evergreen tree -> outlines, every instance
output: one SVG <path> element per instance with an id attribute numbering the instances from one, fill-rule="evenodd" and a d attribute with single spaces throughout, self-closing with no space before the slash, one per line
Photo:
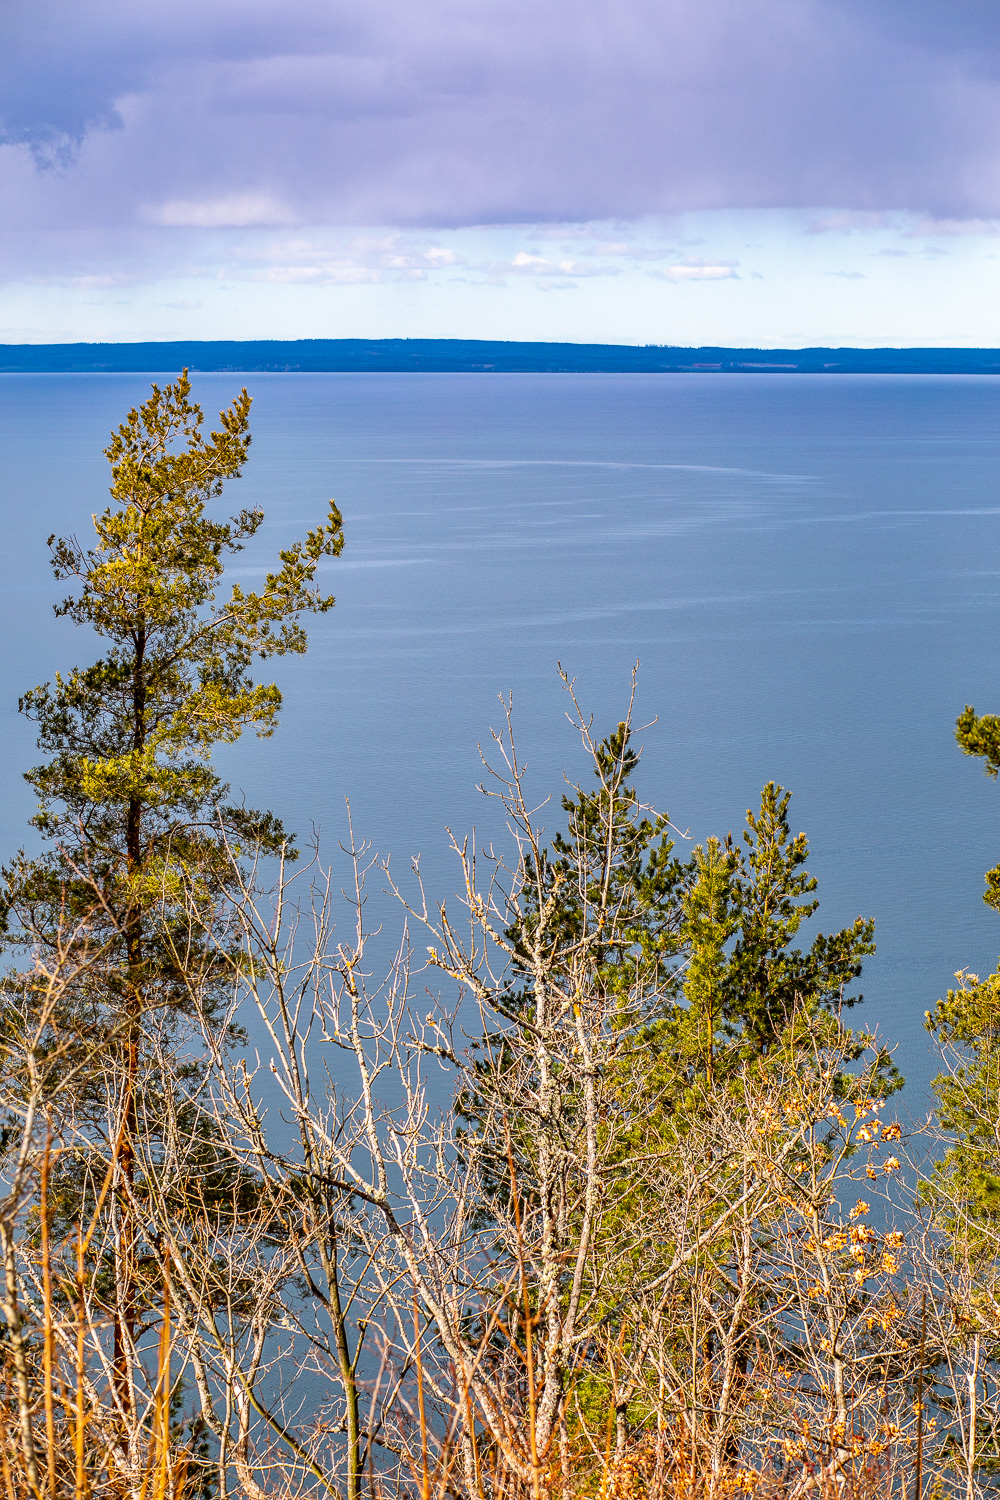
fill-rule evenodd
<path id="1" fill-rule="evenodd" d="M 859 917 L 852 925 L 830 934 L 818 933 L 808 948 L 792 946 L 800 927 L 818 908 L 816 879 L 805 870 L 809 852 L 806 834 L 791 835 L 788 815 L 790 794 L 772 781 L 762 791 L 759 811 L 748 810 L 742 842 L 712 838 L 694 849 L 678 894 L 680 913 L 675 929 L 678 956 L 674 988 L 648 1023 L 631 1066 L 645 1073 L 649 1108 L 636 1123 L 636 1130 L 664 1142 L 686 1128 L 690 1113 L 701 1109 L 709 1092 L 745 1067 L 756 1067 L 771 1053 L 801 1050 L 806 1060 L 819 1040 L 845 1047 L 848 1059 L 857 1059 L 872 1043 L 871 1035 L 846 1029 L 841 1013 L 863 1000 L 848 989 L 860 975 L 865 956 L 874 951 L 874 921 Z M 876 1071 L 881 1090 L 892 1093 L 902 1084 L 888 1054 L 881 1050 Z"/>
<path id="2" fill-rule="evenodd" d="M 593 980 L 615 994 L 627 1011 L 641 995 L 642 1003 L 658 1011 L 677 990 L 677 961 L 683 948 L 681 893 L 688 878 L 688 866 L 675 855 L 668 816 L 649 809 L 639 799 L 632 779 L 639 763 L 630 724 L 621 721 L 613 733 L 593 746 L 594 787 L 574 786 L 561 800 L 567 827 L 554 833 L 551 852 L 542 850 L 534 882 L 523 889 L 520 914 L 508 933 L 524 963 L 515 963 L 514 983 L 529 972 L 529 955 L 543 906 L 549 941 L 570 959 L 585 949 Z"/>
<path id="3" fill-rule="evenodd" d="M 938 1122 L 949 1144 L 924 1187 L 925 1197 L 939 1206 L 950 1223 L 979 1239 L 989 1231 L 995 1244 L 1000 1224 L 1000 1085 L 1000 974 L 994 972 L 984 979 L 963 971 L 957 976 L 960 982 L 926 1017 L 927 1028 L 948 1057 L 950 1066 L 933 1080 Z"/>
<path id="4" fill-rule="evenodd" d="M 106 915 L 111 1014 L 141 1013 L 154 997 L 180 1003 L 185 979 L 173 969 L 169 924 L 152 928 L 143 915 L 178 890 L 177 871 L 189 873 L 188 885 L 210 899 L 230 860 L 220 854 L 223 839 L 273 853 L 286 838 L 277 819 L 226 803 L 229 790 L 209 764 L 213 745 L 234 742 L 249 727 L 264 737 L 272 732 L 282 701 L 277 685 L 252 682 L 251 660 L 306 649 L 301 612 L 329 610 L 334 601 L 314 587 L 318 561 L 342 550 L 341 517 L 333 505 L 327 523 L 280 555 L 281 566 L 256 594 L 234 584 L 224 602 L 215 601 L 226 555 L 238 553 L 263 523 L 262 510 L 244 510 L 227 522 L 210 519 L 205 508 L 242 469 L 248 454 L 250 399 L 245 390 L 220 417 L 221 429 L 205 438 L 203 411 L 191 399 L 187 372 L 130 413 L 105 451 L 111 465 L 113 506 L 94 518 L 97 545 L 86 549 L 76 538 L 49 539 L 55 576 L 80 585 L 55 611 L 111 642 L 103 658 L 24 694 L 19 708 L 38 725 L 38 743 L 49 759 L 25 774 L 40 799 L 35 822 L 50 850 L 41 859 L 19 859 L 7 873 L 8 916 L 15 937 L 42 940 L 78 901 L 93 909 L 97 892 Z"/>
<path id="5" fill-rule="evenodd" d="M 742 845 L 712 841 L 694 854 L 694 881 L 686 899 L 685 935 L 692 950 L 684 992 L 688 1008 L 698 1013 L 707 1005 L 712 1011 L 707 1034 L 720 1030 L 723 1042 L 734 1043 L 741 1059 L 765 1053 L 790 1022 L 796 1009 L 812 1016 L 855 1005 L 863 998 L 847 994 L 848 986 L 860 976 L 864 957 L 874 951 L 874 921 L 860 917 L 849 927 L 829 935 L 818 933 L 807 951 L 790 946 L 801 925 L 818 910 L 817 880 L 806 872 L 808 841 L 804 832 L 792 837 L 788 816 L 790 793 L 771 781 L 762 790 L 759 813 L 747 809 Z M 706 991 L 703 971 L 710 962 L 712 974 L 710 991 Z"/>
<path id="6" fill-rule="evenodd" d="M 506 930 L 513 949 L 507 1002 L 510 1013 L 533 1019 L 537 936 L 545 932 L 547 982 L 562 987 L 568 1005 L 579 987 L 612 997 L 622 1036 L 614 1064 L 623 1097 L 641 1098 L 628 1148 L 662 1149 L 704 1107 L 708 1092 L 775 1049 L 801 1049 L 806 1060 L 819 1036 L 845 1045 L 848 1058 L 859 1058 L 873 1039 L 848 1032 L 839 1013 L 863 998 L 848 991 L 874 947 L 874 922 L 862 918 L 832 934 L 819 933 L 805 950 L 792 945 L 802 923 L 817 911 L 816 880 L 805 871 L 809 850 L 805 834 L 791 835 L 788 814 L 790 794 L 772 781 L 763 788 L 759 812 L 748 811 L 743 841 L 709 839 L 685 860 L 678 857 L 669 819 L 640 801 L 634 782 L 640 759 L 627 721 L 591 747 L 595 785 L 575 785 L 561 800 L 567 823 L 531 861 L 532 877 L 521 888 L 518 917 Z M 876 1071 L 880 1089 L 888 1095 L 902 1084 L 888 1054 L 881 1051 Z M 471 1089 L 459 1099 L 459 1112 L 475 1132 L 481 1104 Z M 531 1121 L 521 1121 L 514 1133 L 530 1151 Z M 501 1194 L 508 1165 L 500 1159 L 491 1165 Z"/>
<path id="7" fill-rule="evenodd" d="M 818 934 L 806 951 L 791 945 L 802 923 L 817 911 L 816 880 L 806 872 L 809 850 L 805 833 L 791 834 L 788 816 L 790 794 L 772 781 L 763 788 L 759 813 L 748 809 L 742 844 L 711 838 L 684 860 L 678 858 L 668 818 L 640 802 L 633 780 L 640 759 L 625 722 L 594 748 L 595 787 L 576 787 L 561 800 L 567 823 L 542 858 L 538 885 L 524 888 L 521 915 L 510 931 L 526 961 L 542 905 L 546 907 L 546 925 L 569 959 L 586 943 L 592 982 L 614 990 L 629 1021 L 639 1004 L 679 1075 L 714 1074 L 718 1050 L 724 1048 L 731 1064 L 767 1052 L 796 1012 L 816 1016 L 860 1003 L 847 989 L 860 975 L 864 957 L 874 951 L 874 921 L 861 918 L 835 934 Z"/>
<path id="8" fill-rule="evenodd" d="M 22 855 L 5 871 L 5 914 L 10 941 L 37 950 L 63 948 L 74 931 L 94 955 L 66 1000 L 79 1035 L 114 1047 L 124 1064 L 113 1129 L 116 1190 L 109 1204 L 121 1216 L 113 1284 L 116 1365 L 122 1402 L 127 1403 L 127 1368 L 138 1321 L 140 1230 L 134 1210 L 136 1088 L 155 1086 L 151 1046 L 162 1056 L 166 1028 L 176 1034 L 196 1002 L 202 1020 L 218 1006 L 233 957 L 226 949 L 226 897 L 233 852 L 274 853 L 287 843 L 278 819 L 234 805 L 209 759 L 213 746 L 235 742 L 247 728 L 269 736 L 282 703 L 277 685 L 253 682 L 252 659 L 305 651 L 303 612 L 328 610 L 335 601 L 314 584 L 318 563 L 343 548 L 341 516 L 332 503 L 327 521 L 284 552 L 259 592 L 247 592 L 237 583 L 217 599 L 224 564 L 259 530 L 264 514 L 256 508 L 219 521 L 207 512 L 227 481 L 239 477 L 248 456 L 250 397 L 244 389 L 208 435 L 186 371 L 128 414 L 105 451 L 111 467 L 111 505 L 94 519 L 96 542 L 88 548 L 74 537 L 49 540 L 55 576 L 76 588 L 55 610 L 109 643 L 102 658 L 25 694 L 19 707 L 38 727 L 38 745 L 48 758 L 25 775 L 39 797 L 36 825 L 46 846 L 39 858 Z M 74 1195 L 71 1157 L 62 1165 L 64 1194 Z"/>

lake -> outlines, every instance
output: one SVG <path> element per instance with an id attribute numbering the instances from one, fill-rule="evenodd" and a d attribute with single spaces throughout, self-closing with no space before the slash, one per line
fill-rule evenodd
<path id="1" fill-rule="evenodd" d="M 286 698 L 282 726 L 270 741 L 248 740 L 219 757 L 236 786 L 306 836 L 315 823 L 331 856 L 345 831 L 345 797 L 357 826 L 402 871 L 417 852 L 431 893 L 452 893 L 457 883 L 444 828 L 496 833 L 496 813 L 476 789 L 482 773 L 477 747 L 502 717 L 497 695 L 512 692 L 521 749 L 540 800 L 583 768 L 555 668 L 562 661 L 600 728 L 618 721 L 638 658 L 642 794 L 698 839 L 735 830 L 770 777 L 792 790 L 792 825 L 809 833 L 822 907 L 810 927 L 839 928 L 860 913 L 876 917 L 879 951 L 866 967 L 864 1016 L 896 1050 L 918 1111 L 934 1064 L 922 1018 L 961 966 L 986 973 L 1000 949 L 1000 919 L 982 904 L 983 871 L 1000 860 L 1000 789 L 954 746 L 953 721 L 965 703 L 1000 712 L 1000 382 L 990 377 L 750 375 L 207 375 L 195 376 L 195 392 L 211 416 L 245 380 L 254 397 L 252 458 L 229 503 L 264 506 L 268 522 L 241 561 L 248 575 L 322 516 L 332 495 L 345 513 L 346 551 L 325 572 L 339 605 L 311 623 L 309 655 L 275 664 Z M 19 775 L 34 756 L 31 729 L 15 713 L 19 692 L 95 652 L 70 624 L 53 619 L 45 539 L 50 532 L 87 534 L 90 513 L 106 503 L 106 437 L 149 383 L 138 375 L 0 375 L 0 476 L 4 540 L 0 842 L 7 853 L 25 840 L 32 796 Z"/>

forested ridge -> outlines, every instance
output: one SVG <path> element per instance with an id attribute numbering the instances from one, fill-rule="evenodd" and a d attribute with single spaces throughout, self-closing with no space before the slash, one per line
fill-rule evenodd
<path id="1" fill-rule="evenodd" d="M 117 372 L 169 372 L 183 364 L 196 371 L 430 373 L 659 373 L 680 372 L 922 374 L 1000 374 L 1000 350 L 993 348 L 891 348 L 867 349 L 844 347 L 772 348 L 620 344 L 514 340 L 395 338 L 391 339 L 301 339 L 138 341 L 123 343 L 0 344 L 0 373 Z"/>
<path id="2" fill-rule="evenodd" d="M 102 638 L 104 655 L 25 692 L 19 707 L 36 724 L 40 762 L 25 772 L 38 800 L 31 852 L 12 852 L 3 870 L 0 1256 L 0 1479 L 9 1497 L 345 1497 L 651 1500 L 725 1496 L 978 1496 L 995 1488 L 1000 1460 L 1000 976 L 960 972 L 946 997 L 924 996 L 940 1066 L 928 1120 L 905 1118 L 891 1038 L 867 1029 L 859 982 L 876 933 L 869 916 L 825 933 L 805 834 L 793 832 L 791 792 L 769 781 L 740 832 L 690 847 L 644 785 L 628 683 L 620 723 L 598 727 L 559 668 L 589 773 L 545 807 L 527 784 L 512 706 L 493 736 L 483 779 L 508 828 L 502 846 L 451 834 L 459 896 L 426 888 L 417 869 L 400 882 L 354 828 L 334 865 L 224 783 L 212 765 L 213 747 L 277 730 L 282 695 L 256 664 L 307 650 L 306 618 L 334 608 L 317 572 L 346 542 L 338 506 L 277 557 L 257 592 L 225 579 L 225 565 L 262 527 L 258 508 L 224 517 L 223 491 L 249 459 L 251 398 L 242 390 L 209 431 L 186 372 L 128 413 L 108 444 L 112 495 L 89 540 L 49 538 L 52 566 L 68 590 L 56 613 Z M 959 749 L 1000 772 L 1000 718 L 965 707 L 955 726 Z M 368 916 L 370 891 L 388 892 L 399 915 L 394 934 Z M 1000 866 L 987 873 L 985 901 L 1000 911 Z"/>

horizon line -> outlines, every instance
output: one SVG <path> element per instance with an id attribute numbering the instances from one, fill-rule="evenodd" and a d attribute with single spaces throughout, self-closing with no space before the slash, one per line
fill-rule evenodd
<path id="1" fill-rule="evenodd" d="M 799 373 L 1000 374 L 1000 349 L 980 346 L 880 346 L 818 345 L 790 347 L 649 344 L 407 337 L 371 338 L 82 340 L 39 343 L 0 343 L 0 373 L 141 373 L 163 369 L 162 356 L 171 353 L 170 367 L 178 363 L 198 372 L 311 373 Z"/>

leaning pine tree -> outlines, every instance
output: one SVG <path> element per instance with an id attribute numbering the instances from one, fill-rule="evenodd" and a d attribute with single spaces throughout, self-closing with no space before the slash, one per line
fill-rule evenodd
<path id="1" fill-rule="evenodd" d="M 113 1097 L 101 1096 L 100 1070 L 90 1070 L 91 1099 L 79 1088 L 73 1102 L 77 1141 L 91 1109 L 95 1141 L 104 1140 L 111 1178 L 104 1211 L 113 1216 L 112 1249 L 99 1269 L 113 1333 L 113 1400 L 121 1418 L 124 1461 L 135 1433 L 139 1343 L 156 1321 L 156 1289 L 146 1276 L 135 1146 L 137 1087 L 154 1072 L 167 1035 L 176 1041 L 195 1017 L 222 1011 L 229 958 L 211 940 L 224 915 L 234 852 L 275 853 L 286 841 L 276 818 L 229 804 L 229 790 L 209 764 L 213 745 L 235 742 L 246 729 L 270 735 L 282 701 L 278 686 L 256 684 L 249 675 L 253 658 L 305 651 L 302 612 L 328 610 L 334 602 L 314 585 L 319 559 L 341 553 L 342 518 L 332 502 L 327 521 L 285 552 L 259 593 L 233 586 L 219 598 L 224 561 L 258 531 L 264 514 L 257 508 L 217 521 L 206 512 L 228 480 L 239 477 L 248 455 L 250 398 L 244 388 L 208 436 L 186 372 L 128 415 L 108 446 L 113 504 L 95 519 L 96 543 L 49 538 L 55 575 L 76 587 L 55 612 L 93 630 L 109 644 L 101 659 L 26 693 L 19 707 L 38 727 L 38 745 L 48 758 L 25 775 L 38 794 L 37 826 L 48 848 L 39 858 L 20 857 L 4 871 L 7 941 L 38 951 L 66 950 L 67 932 L 87 943 L 88 957 L 64 999 L 67 1027 L 105 1051 Z M 66 1152 L 54 1177 L 52 1211 L 68 1231 L 89 1196 L 91 1210 L 101 1184 L 79 1153 Z"/>

